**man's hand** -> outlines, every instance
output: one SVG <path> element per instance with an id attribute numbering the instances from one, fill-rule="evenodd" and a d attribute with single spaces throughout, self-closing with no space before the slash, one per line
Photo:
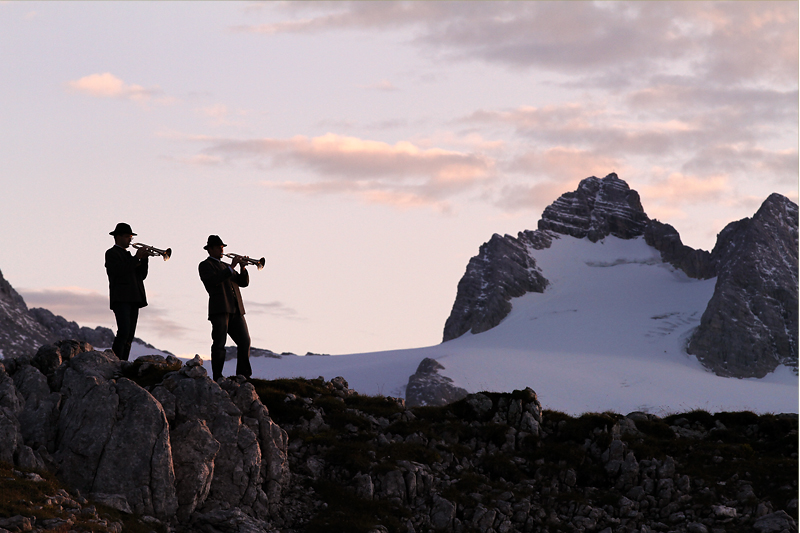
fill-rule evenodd
<path id="1" fill-rule="evenodd" d="M 144 248 L 138 248 L 136 253 L 134 257 L 138 260 L 142 260 L 144 258 L 148 256 L 147 250 Z"/>

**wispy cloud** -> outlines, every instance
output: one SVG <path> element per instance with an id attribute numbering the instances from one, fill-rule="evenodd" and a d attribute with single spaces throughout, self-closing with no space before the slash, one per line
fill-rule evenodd
<path id="1" fill-rule="evenodd" d="M 797 77 L 798 58 L 797 9 L 791 2 L 619 2 L 611 3 L 569 2 L 352 2 L 302 3 L 270 5 L 261 11 L 281 20 L 259 24 L 236 26 L 234 31 L 271 35 L 283 33 L 315 33 L 328 31 L 414 28 L 418 45 L 432 48 L 451 58 L 499 63 L 518 68 L 538 68 L 585 77 L 598 74 L 619 85 L 647 76 L 671 64 L 680 64 L 693 71 L 694 75 L 716 79 L 724 83 L 768 77 L 783 83 L 792 83 Z"/>
<path id="2" fill-rule="evenodd" d="M 126 83 L 109 72 L 99 74 L 91 74 L 78 79 L 67 82 L 67 87 L 76 92 L 99 98 L 110 98 L 128 100 L 144 103 L 156 100 L 160 103 L 167 103 L 173 100 L 163 95 L 163 91 L 158 87 L 146 88 L 140 85 Z"/>
<path id="3" fill-rule="evenodd" d="M 274 167 L 293 167 L 309 170 L 319 178 L 315 181 L 264 182 L 269 186 L 295 192 L 316 194 L 353 193 L 368 201 L 405 207 L 419 205 L 432 205 L 446 209 L 443 200 L 470 189 L 494 174 L 494 159 L 481 153 L 451 150 L 435 147 L 423 148 L 408 141 L 401 141 L 391 144 L 384 142 L 328 133 L 318 137 L 297 136 L 286 139 L 267 138 L 244 140 L 219 140 L 201 152 L 208 156 L 219 157 L 228 162 L 247 159 L 266 160 Z"/>
<path id="4" fill-rule="evenodd" d="M 264 303 L 248 301 L 247 306 L 248 313 L 253 314 L 264 314 L 291 320 L 302 320 L 302 319 L 297 311 L 281 302 L 277 301 Z"/>
<path id="5" fill-rule="evenodd" d="M 108 295 L 84 288 L 71 286 L 37 289 L 22 289 L 18 291 L 29 307 L 42 307 L 70 321 L 76 322 L 79 326 L 93 328 L 99 325 L 116 329 L 114 315 L 109 306 Z M 140 312 L 138 332 L 144 327 L 153 330 L 162 336 L 171 337 L 181 337 L 190 330 L 182 326 L 170 318 L 169 312 L 162 308 L 150 304 Z"/>
<path id="6" fill-rule="evenodd" d="M 18 291 L 25 301 L 29 308 L 34 307 L 43 307 L 58 315 L 62 316 L 71 321 L 75 321 L 80 325 L 94 328 L 97 324 L 109 325 L 114 323 L 114 317 L 112 312 L 109 308 L 108 296 L 91 290 L 78 287 L 56 287 L 54 288 L 32 289 L 22 289 Z"/>

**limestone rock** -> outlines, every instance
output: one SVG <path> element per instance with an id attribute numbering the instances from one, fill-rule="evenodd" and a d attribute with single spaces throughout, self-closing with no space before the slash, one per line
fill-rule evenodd
<path id="1" fill-rule="evenodd" d="M 717 278 L 714 294 L 702 316 L 700 325 L 690 339 L 687 351 L 697 356 L 700 361 L 719 375 L 739 377 L 763 377 L 782 363 L 797 368 L 798 344 L 798 206 L 781 195 L 772 194 L 753 217 L 729 224 L 719 235 L 712 256 L 716 264 Z"/>
<path id="2" fill-rule="evenodd" d="M 115 382 L 110 379 L 119 370 L 121 363 L 113 354 L 106 352 L 87 352 L 76 356 L 66 363 L 61 393 L 66 397 L 58 421 L 58 428 L 54 458 L 58 465 L 58 475 L 67 482 L 82 491 L 121 495 L 136 513 L 168 518 L 176 512 L 175 483 L 167 421 L 161 405 L 146 391 L 125 377 Z M 131 442 L 139 444 L 132 447 Z"/>
<path id="3" fill-rule="evenodd" d="M 638 193 L 630 189 L 627 183 L 613 173 L 603 178 L 590 177 L 581 181 L 576 191 L 565 193 L 545 209 L 538 224 L 539 230 L 550 230 L 554 232 L 580 238 L 588 237 L 593 243 L 606 236 L 611 235 L 627 239 L 643 234 L 645 226 L 649 220 L 642 207 Z"/>
<path id="4" fill-rule="evenodd" d="M 170 436 L 172 444 L 178 506 L 177 514 L 179 521 L 183 522 L 187 521 L 193 512 L 204 503 L 209 493 L 214 473 L 214 460 L 220 448 L 219 442 L 214 438 L 205 422 L 201 420 L 188 420 L 172 431 Z"/>
<path id="5" fill-rule="evenodd" d="M 264 477 L 262 469 L 269 469 L 264 464 L 261 439 L 262 425 L 268 434 L 271 429 L 265 419 L 269 416 L 248 383 L 239 383 L 232 380 L 222 381 L 228 391 L 210 379 L 195 361 L 183 367 L 179 372 L 168 374 L 162 383 L 154 388 L 153 394 L 166 408 L 171 426 L 178 427 L 188 421 L 203 421 L 213 437 L 220 446 L 214 461 L 214 470 L 209 491 L 203 507 L 212 508 L 219 505 L 241 508 L 256 517 L 266 518 L 269 514 L 269 499 L 262 487 Z M 263 410 L 259 416 L 259 405 Z M 237 407 L 237 402 L 245 411 Z"/>
<path id="6" fill-rule="evenodd" d="M 519 234 L 517 238 L 495 234 L 490 241 L 481 246 L 478 255 L 470 259 L 466 272 L 459 282 L 456 299 L 450 314 L 445 324 L 443 338 L 444 342 L 454 339 L 469 331 L 475 334 L 491 329 L 507 316 L 511 309 L 510 299 L 521 296 L 529 292 L 543 292 L 548 282 L 541 273 L 529 252 L 529 248 L 540 249 L 549 247 L 555 235 L 547 232 L 532 232 L 526 231 Z"/>
<path id="7" fill-rule="evenodd" d="M 454 386 L 451 378 L 438 373 L 446 367 L 432 358 L 425 358 L 420 363 L 415 374 L 410 376 L 406 390 L 406 402 L 409 407 L 429 405 L 434 406 L 446 405 L 462 398 L 468 394 L 465 389 Z"/>

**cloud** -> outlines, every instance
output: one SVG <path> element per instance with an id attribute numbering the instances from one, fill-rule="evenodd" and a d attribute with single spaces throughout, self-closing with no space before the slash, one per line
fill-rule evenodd
<path id="1" fill-rule="evenodd" d="M 142 86 L 134 84 L 127 84 L 109 72 L 99 74 L 92 74 L 66 83 L 71 90 L 94 97 L 101 98 L 111 98 L 129 100 L 142 103 L 147 102 L 163 92 L 157 87 L 147 89 Z M 168 100 L 163 98 L 159 100 L 162 104 Z"/>
<path id="2" fill-rule="evenodd" d="M 672 205 L 681 205 L 689 203 L 712 202 L 718 201 L 731 192 L 728 175 L 699 176 L 683 174 L 679 172 L 674 172 L 659 177 L 638 187 L 643 199 L 656 201 L 663 204 Z"/>
<path id="3" fill-rule="evenodd" d="M 56 287 L 40 289 L 20 289 L 19 291 L 29 308 L 34 307 L 42 307 L 70 321 L 75 321 L 80 327 L 88 327 L 93 329 L 99 325 L 116 330 L 115 316 L 109 307 L 108 295 L 80 287 Z M 168 311 L 150 304 L 140 312 L 137 331 L 137 336 L 141 337 L 141 328 L 147 328 L 155 331 L 160 335 L 171 337 L 181 337 L 189 330 L 170 319 Z"/>
<path id="4" fill-rule="evenodd" d="M 790 2 L 387 2 L 342 2 L 308 3 L 279 3 L 263 10 L 275 20 L 267 23 L 237 26 L 234 31 L 271 35 L 287 33 L 316 33 L 332 31 L 411 29 L 414 33 L 416 44 L 439 52 L 448 59 L 480 60 L 520 68 L 536 68 L 583 77 L 598 76 L 619 87 L 665 69 L 690 71 L 693 75 L 716 79 L 723 84 L 767 77 L 781 83 L 794 83 L 797 78 L 798 22 L 796 5 Z"/>
<path id="5" fill-rule="evenodd" d="M 43 307 L 57 315 L 61 315 L 68 320 L 76 322 L 81 325 L 93 328 L 98 324 L 109 325 L 114 323 L 114 316 L 109 307 L 108 295 L 99 293 L 91 290 L 78 287 L 57 287 L 55 288 L 33 289 L 20 289 L 19 292 L 29 307 Z"/>
<path id="6" fill-rule="evenodd" d="M 434 147 L 423 148 L 409 141 L 399 141 L 394 144 L 329 133 L 318 137 L 297 136 L 286 139 L 219 140 L 203 151 L 205 155 L 222 158 L 228 162 L 247 159 L 266 160 L 274 167 L 294 167 L 310 171 L 319 178 L 315 181 L 265 182 L 265 185 L 294 192 L 315 194 L 354 193 L 366 201 L 405 207 L 423 205 L 430 205 L 446 210 L 445 199 L 470 189 L 494 175 L 495 159 L 479 152 L 465 152 Z"/>
<path id="7" fill-rule="evenodd" d="M 151 304 L 144 308 L 140 311 L 137 330 L 137 336 L 142 337 L 141 332 L 144 328 L 153 331 L 159 336 L 173 339 L 182 338 L 192 330 L 181 325 L 169 318 L 169 311 L 157 306 Z"/>
<path id="8" fill-rule="evenodd" d="M 264 314 L 291 320 L 302 320 L 297 311 L 292 308 L 287 306 L 281 302 L 277 301 L 264 303 L 248 301 L 247 309 L 250 314 Z"/>

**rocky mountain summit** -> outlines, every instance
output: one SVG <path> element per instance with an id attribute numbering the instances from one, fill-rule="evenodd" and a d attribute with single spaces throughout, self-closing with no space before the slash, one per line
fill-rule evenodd
<path id="1" fill-rule="evenodd" d="M 545 209 L 536 231 L 525 230 L 515 236 L 495 234 L 470 261 L 459 284 L 456 298 L 444 328 L 443 341 L 453 340 L 467 332 L 480 333 L 497 326 L 511 311 L 511 299 L 532 292 L 545 292 L 550 283 L 536 263 L 536 252 L 550 247 L 556 238 L 584 238 L 595 243 L 610 235 L 623 239 L 641 238 L 660 253 L 662 261 L 696 279 L 716 279 L 715 292 L 689 342 L 687 350 L 718 375 L 737 377 L 762 377 L 782 364 L 797 368 L 798 343 L 798 209 L 796 204 L 778 194 L 770 195 L 753 217 L 730 223 L 719 235 L 713 251 L 696 250 L 683 244 L 674 227 L 647 217 L 638 194 L 614 173 L 602 178 L 590 177 L 581 181 L 576 191 L 566 193 Z"/>
<path id="2" fill-rule="evenodd" d="M 210 380 L 199 357 L 184 364 L 172 357 L 145 356 L 126 363 L 75 340 L 43 346 L 33 358 L 5 359 L 0 367 L 0 483 L 6 494 L 25 494 L 0 502 L 0 528 L 10 531 L 108 531 L 246 533 L 422 533 L 517 533 L 539 531 L 651 532 L 797 531 L 797 416 L 694 412 L 662 418 L 647 413 L 586 414 L 578 418 L 543 409 L 535 392 L 529 388 L 508 393 L 476 393 L 443 407 L 408 407 L 402 399 L 356 394 L 343 378 L 307 380 L 246 381 L 242 378 Z M 32 497 L 32 486 L 51 478 L 54 471 L 65 487 Z"/>

